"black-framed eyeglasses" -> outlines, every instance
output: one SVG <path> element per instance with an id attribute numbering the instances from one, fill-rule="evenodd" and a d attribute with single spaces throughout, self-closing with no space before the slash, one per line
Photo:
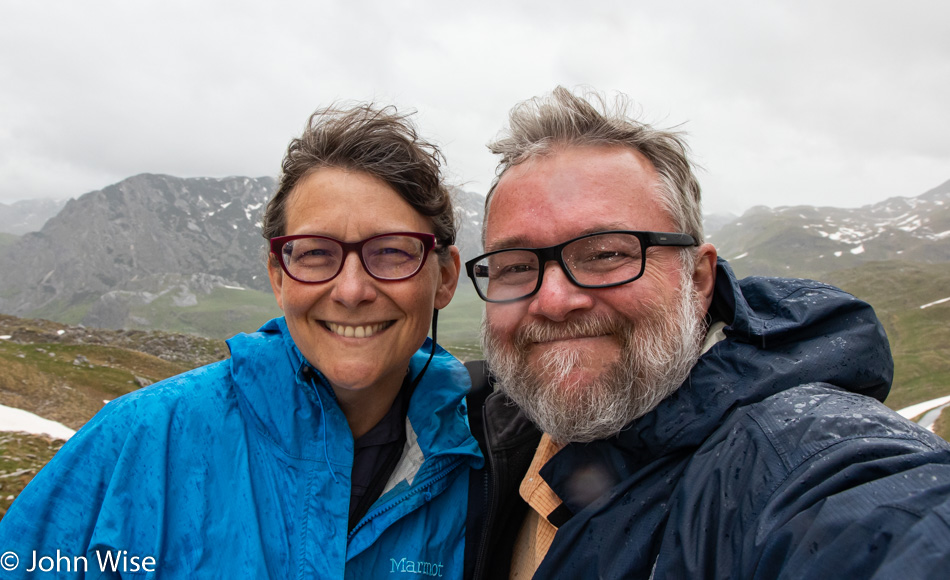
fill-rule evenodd
<path id="1" fill-rule="evenodd" d="M 686 247 L 699 245 L 689 234 L 616 230 L 588 234 L 546 248 L 508 248 L 487 253 L 466 262 L 467 275 L 472 279 L 479 296 L 485 301 L 496 303 L 511 302 L 532 296 L 541 288 L 545 263 L 555 260 L 572 283 L 583 288 L 604 288 L 622 285 L 634 281 L 644 274 L 646 258 L 645 249 L 654 246 Z"/>
<path id="2" fill-rule="evenodd" d="M 270 240 L 270 250 L 286 274 L 294 280 L 304 283 L 323 283 L 334 279 L 342 270 L 347 255 L 351 252 L 356 252 L 365 271 L 375 279 L 383 281 L 396 281 L 411 278 L 421 270 L 430 252 L 435 246 L 435 234 L 408 232 L 394 232 L 377 235 L 357 242 L 344 242 L 327 236 L 311 235 L 295 235 L 275 237 Z"/>

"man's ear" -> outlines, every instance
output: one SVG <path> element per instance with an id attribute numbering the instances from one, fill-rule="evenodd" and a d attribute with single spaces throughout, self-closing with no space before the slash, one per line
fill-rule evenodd
<path id="1" fill-rule="evenodd" d="M 693 275 L 694 286 L 697 293 L 703 300 L 705 310 L 708 310 L 711 303 L 715 286 L 717 259 L 717 250 L 711 243 L 704 243 L 696 250 L 695 267 Z"/>
<path id="2" fill-rule="evenodd" d="M 460 271 L 460 255 L 458 247 L 453 245 L 448 247 L 449 256 L 445 257 L 437 255 L 440 273 L 440 279 L 435 298 L 435 308 L 440 310 L 449 304 L 455 293 L 459 279 Z"/>
<path id="3" fill-rule="evenodd" d="M 273 254 L 269 254 L 268 257 L 267 264 L 268 274 L 272 289 L 277 302 L 278 307 L 283 311 L 282 300 L 282 293 L 281 291 L 284 273 Z"/>

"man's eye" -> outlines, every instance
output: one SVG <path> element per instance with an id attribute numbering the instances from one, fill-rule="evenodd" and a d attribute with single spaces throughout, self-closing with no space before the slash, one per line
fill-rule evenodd
<path id="1" fill-rule="evenodd" d="M 603 250 L 601 251 L 593 251 L 581 257 L 573 266 L 581 270 L 595 271 L 611 270 L 633 265 L 639 263 L 639 255 L 633 255 L 627 252 L 615 250 Z"/>
<path id="2" fill-rule="evenodd" d="M 635 259 L 635 256 L 619 251 L 601 251 L 599 252 L 594 252 L 586 256 L 583 261 L 593 263 L 616 262 Z"/>
<path id="3" fill-rule="evenodd" d="M 522 274 L 522 273 L 533 272 L 536 268 L 531 264 L 512 264 L 499 269 L 496 273 L 496 275 L 500 276 Z"/>

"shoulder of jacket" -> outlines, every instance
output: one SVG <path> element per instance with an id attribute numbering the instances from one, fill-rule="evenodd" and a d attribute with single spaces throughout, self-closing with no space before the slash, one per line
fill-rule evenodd
<path id="1" fill-rule="evenodd" d="M 892 453 L 909 453 L 939 450 L 950 450 L 950 444 L 930 432 L 907 420 L 871 397 L 849 392 L 827 384 L 813 383 L 789 389 L 737 410 L 731 419 L 726 421 L 720 431 L 734 430 L 728 437 L 738 436 L 737 431 L 747 430 L 751 438 L 764 437 L 788 470 L 796 469 L 805 463 L 832 450 L 843 452 L 843 456 L 853 453 L 867 452 L 884 447 L 893 447 Z"/>
<path id="2" fill-rule="evenodd" d="M 114 423 L 124 431 L 139 425 L 149 428 L 174 416 L 181 416 L 189 420 L 194 417 L 201 417 L 204 422 L 216 416 L 221 416 L 227 407 L 234 406 L 233 385 L 231 377 L 229 360 L 224 360 L 191 370 L 129 393 L 107 403 L 88 424 L 102 427 Z"/>

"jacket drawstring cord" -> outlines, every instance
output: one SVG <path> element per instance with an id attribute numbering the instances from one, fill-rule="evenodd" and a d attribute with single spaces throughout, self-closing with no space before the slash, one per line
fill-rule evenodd
<path id="1" fill-rule="evenodd" d="M 328 454 L 327 421 L 326 412 L 322 403 L 322 399 L 319 392 L 319 388 L 315 385 L 314 391 L 316 392 L 318 400 L 318 405 L 321 412 L 321 416 L 323 443 L 325 458 L 332 477 L 335 483 L 339 483 Z"/>
<path id="2" fill-rule="evenodd" d="M 437 334 L 437 322 L 439 310 L 434 308 L 433 312 L 431 329 L 432 339 L 432 343 L 430 355 L 425 364 L 417 376 L 413 380 L 409 389 L 409 396 L 411 397 L 417 385 L 418 385 L 427 369 L 435 354 Z"/>

